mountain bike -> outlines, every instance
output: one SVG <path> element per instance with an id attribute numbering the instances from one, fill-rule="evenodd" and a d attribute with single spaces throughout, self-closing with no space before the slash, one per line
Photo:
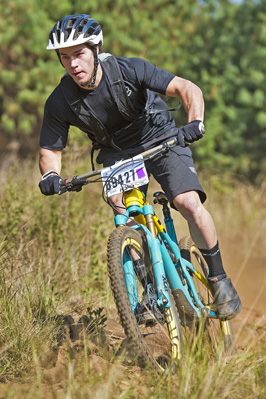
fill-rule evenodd
<path id="1" fill-rule="evenodd" d="M 115 222 L 116 228 L 110 235 L 107 246 L 107 266 L 111 287 L 119 316 L 130 346 L 136 357 L 141 363 L 154 365 L 158 371 L 175 370 L 178 362 L 184 355 L 186 338 L 202 333 L 201 338 L 206 339 L 215 350 L 223 343 L 225 350 L 230 350 L 234 341 L 230 320 L 219 320 L 207 279 L 208 275 L 208 267 L 201 253 L 190 237 L 184 237 L 178 241 L 167 197 L 162 191 L 154 193 L 154 204 L 161 205 L 164 217 L 164 226 L 160 221 L 153 208 L 139 188 L 148 183 L 149 179 L 145 166 L 145 161 L 161 156 L 178 144 L 177 139 L 173 139 L 130 159 L 121 161 L 110 167 L 89 172 L 60 182 L 60 194 L 69 191 L 80 191 L 83 185 L 100 180 L 103 184 L 104 199 L 110 204 L 110 197 L 118 193 L 123 193 L 124 209 L 116 211 Z"/>

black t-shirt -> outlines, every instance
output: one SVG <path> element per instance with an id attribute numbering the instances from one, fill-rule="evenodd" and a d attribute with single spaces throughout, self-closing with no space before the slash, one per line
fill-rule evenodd
<path id="1" fill-rule="evenodd" d="M 114 143 L 131 155 L 146 149 L 163 140 L 174 135 L 175 124 L 170 111 L 146 115 L 141 117 L 135 121 L 128 128 L 129 122 L 120 113 L 113 98 L 109 82 L 103 70 L 102 78 L 99 84 L 95 90 L 90 91 L 79 88 L 81 97 L 85 97 L 97 118 L 102 122 L 110 134 L 114 135 Z M 165 102 L 161 99 L 157 93 L 164 94 L 168 85 L 175 75 L 159 68 L 140 58 L 126 58 L 118 57 L 117 59 L 131 103 L 136 110 L 140 110 L 146 108 L 167 109 Z M 88 126 L 72 111 L 64 97 L 61 85 L 60 83 L 46 101 L 44 112 L 43 126 L 41 131 L 40 144 L 42 148 L 54 150 L 62 150 L 66 145 L 70 125 L 75 126 L 86 133 L 93 140 L 95 132 L 90 131 Z M 110 148 L 104 147 L 101 152 L 103 157 L 114 151 L 110 145 Z M 114 134 L 119 130 L 119 135 Z"/>

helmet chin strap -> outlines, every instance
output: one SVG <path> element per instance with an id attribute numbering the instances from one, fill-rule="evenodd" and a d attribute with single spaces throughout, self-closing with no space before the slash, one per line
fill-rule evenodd
<path id="1" fill-rule="evenodd" d="M 93 47 L 94 57 L 94 72 L 92 77 L 91 82 L 83 86 L 87 86 L 87 88 L 91 88 L 95 86 L 96 79 L 97 73 L 99 62 L 97 50 L 97 46 L 95 46 Z"/>

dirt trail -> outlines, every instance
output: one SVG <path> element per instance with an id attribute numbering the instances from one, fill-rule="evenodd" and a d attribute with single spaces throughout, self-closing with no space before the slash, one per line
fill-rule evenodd
<path id="1" fill-rule="evenodd" d="M 227 266 L 227 272 L 230 276 L 240 296 L 242 302 L 243 308 L 240 314 L 232 322 L 238 345 L 245 345 L 248 339 L 257 339 L 261 336 L 266 335 L 266 255 L 262 253 L 262 249 L 254 249 L 250 255 L 247 248 L 247 255 L 241 251 L 237 251 L 237 243 L 223 237 L 224 248 L 223 253 L 223 257 L 225 265 L 231 265 L 229 269 Z M 232 259 L 234 263 L 232 265 Z"/>
<path id="2" fill-rule="evenodd" d="M 242 253 L 233 253 L 235 246 L 233 242 L 225 241 L 225 247 L 224 256 L 225 264 L 229 264 L 229 260 L 235 259 L 235 262 L 228 271 L 238 291 L 242 301 L 243 309 L 240 314 L 232 321 L 237 347 L 240 349 L 245 347 L 251 342 L 266 336 L 266 280 L 264 264 L 266 263 L 266 259 L 260 255 L 258 258 L 253 257 L 251 265 L 248 258 L 244 259 Z M 106 312 L 107 319 L 102 339 L 100 341 L 90 340 L 87 348 L 90 358 L 92 369 L 102 374 L 113 365 L 102 357 L 104 351 L 113 354 L 118 358 L 128 343 L 115 309 L 107 307 Z M 74 361 L 78 358 L 80 351 L 84 350 L 83 332 L 79 317 L 75 317 L 75 321 L 70 317 L 66 323 L 67 333 L 66 342 L 59 348 L 57 352 L 48 354 L 42 365 L 46 370 L 44 374 L 47 381 L 53 384 L 60 384 L 64 383 L 64 375 L 67 362 L 67 350 L 71 349 L 70 352 Z M 121 374 L 130 363 L 130 356 L 128 353 L 126 357 L 119 365 Z M 122 341 L 121 350 L 117 352 L 117 344 Z M 139 368 L 135 367 L 139 373 Z"/>
<path id="3" fill-rule="evenodd" d="M 67 316 L 65 322 L 65 338 L 62 343 L 56 350 L 52 350 L 44 354 L 40 362 L 42 373 L 42 388 L 45 393 L 47 391 L 46 399 L 51 399 L 55 397 L 53 392 L 61 392 L 65 391 L 68 378 L 69 368 L 69 357 L 73 366 L 78 365 L 80 360 L 84 363 L 84 351 L 86 351 L 88 358 L 91 372 L 101 376 L 108 375 L 113 372 L 118 379 L 122 381 L 130 365 L 131 375 L 133 379 L 136 372 L 138 376 L 142 375 L 140 368 L 131 364 L 129 353 L 125 353 L 121 356 L 127 344 L 127 340 L 122 327 L 119 323 L 115 309 L 106 309 L 107 319 L 102 336 L 98 336 L 96 340 L 90 337 L 86 337 L 86 343 L 84 340 L 84 330 L 79 318 L 74 320 L 71 316 Z M 258 295 L 258 284 L 261 279 L 262 269 L 262 265 L 258 263 L 256 268 L 253 268 L 254 272 L 252 281 L 245 270 L 236 285 L 243 303 L 243 309 L 239 316 L 232 321 L 238 349 L 241 350 L 251 342 L 266 336 L 266 323 L 264 310 L 266 295 L 265 290 Z M 13 389 L 14 393 L 13 399 L 21 398 L 29 390 L 30 384 L 11 383 L 7 385 L 0 383 L 0 398 L 6 398 L 7 390 Z M 118 361 L 112 362 L 105 359 L 115 357 Z M 122 339 L 122 344 L 119 351 L 117 351 L 117 346 Z M 233 271 L 232 278 L 236 277 L 237 271 Z M 257 307 L 254 305 L 257 297 L 258 299 Z"/>
<path id="4" fill-rule="evenodd" d="M 245 264 L 239 255 L 240 261 L 236 256 L 234 258 L 238 260 L 230 270 L 230 275 L 238 291 L 242 301 L 243 309 L 238 317 L 232 321 L 237 346 L 240 350 L 246 347 L 250 343 L 266 336 L 266 321 L 265 317 L 266 295 L 266 285 L 264 265 L 264 259 L 260 256 L 252 265 L 247 262 Z M 116 310 L 107 308 L 107 321 L 104 330 L 104 336 L 101 342 L 90 341 L 87 348 L 93 370 L 102 374 L 114 366 L 102 357 L 102 351 L 103 349 L 110 353 L 117 353 L 114 355 L 118 358 L 127 344 L 127 340 L 122 327 L 119 322 Z M 60 347 L 57 352 L 48 354 L 42 366 L 47 369 L 44 371 L 45 380 L 51 384 L 61 386 L 64 384 L 67 360 L 67 350 L 71 349 L 70 353 L 74 361 L 78 358 L 80 350 L 83 350 L 84 344 L 81 336 L 82 330 L 79 323 L 74 323 L 71 327 L 67 326 L 67 342 Z M 130 355 L 119 365 L 120 371 L 122 374 L 130 363 Z M 121 339 L 123 341 L 120 351 L 116 352 L 117 346 Z M 227 257 L 230 258 L 230 244 L 227 251 Z M 135 366 L 136 372 L 140 372 L 139 368 Z"/>
<path id="5" fill-rule="evenodd" d="M 130 365 L 132 374 L 136 373 L 140 376 L 141 370 L 137 367 L 131 365 L 130 356 L 123 358 L 120 355 L 127 343 L 123 328 L 119 323 L 115 309 L 106 308 L 107 319 L 103 335 L 95 341 L 89 337 L 84 343 L 83 327 L 78 314 L 74 319 L 70 316 L 66 317 L 65 328 L 65 338 L 61 345 L 55 350 L 45 353 L 40 363 L 43 379 L 43 389 L 47 389 L 47 399 L 51 398 L 51 387 L 56 391 L 65 391 L 68 371 L 69 357 L 71 357 L 73 365 L 78 364 L 80 358 L 84 360 L 84 351 L 87 350 L 91 370 L 99 375 L 107 375 L 113 368 L 117 376 L 123 376 Z M 240 350 L 250 344 L 266 337 L 266 275 L 265 271 L 266 257 L 261 250 L 256 255 L 252 254 L 252 258 L 236 250 L 236 243 L 223 236 L 223 259 L 226 266 L 227 273 L 232 279 L 242 300 L 243 309 L 238 317 L 232 321 L 237 346 Z M 21 398 L 28 389 L 29 385 L 25 384 L 14 384 L 8 385 L 0 384 L 0 398 L 4 398 L 8 389 L 12 387 L 16 393 L 13 398 Z M 112 363 L 105 359 L 116 356 L 118 362 Z M 116 351 L 118 343 L 123 342 L 120 351 Z"/>

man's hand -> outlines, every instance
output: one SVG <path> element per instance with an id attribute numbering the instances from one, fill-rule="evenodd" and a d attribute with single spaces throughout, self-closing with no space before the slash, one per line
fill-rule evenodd
<path id="1" fill-rule="evenodd" d="M 205 133 L 205 128 L 203 122 L 199 120 L 195 120 L 186 125 L 178 129 L 178 140 L 180 147 L 184 147 L 188 144 L 192 143 L 202 138 Z"/>
<path id="2" fill-rule="evenodd" d="M 52 195 L 59 193 L 59 182 L 61 179 L 61 177 L 55 172 L 51 171 L 43 175 L 42 179 L 43 180 L 39 182 L 39 187 L 42 193 L 43 194 L 47 196 Z"/>

